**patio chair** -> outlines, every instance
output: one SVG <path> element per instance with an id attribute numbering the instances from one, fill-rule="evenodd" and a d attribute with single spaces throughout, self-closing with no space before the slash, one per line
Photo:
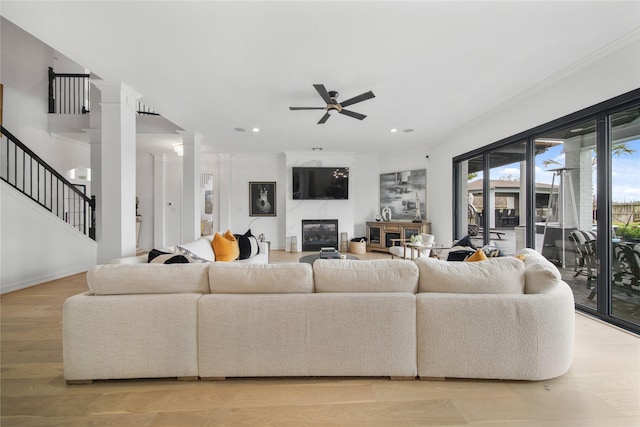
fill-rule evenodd
<path id="1" fill-rule="evenodd" d="M 622 242 L 614 244 L 612 291 L 613 296 L 621 299 L 628 300 L 634 298 L 640 298 L 640 244 Z"/>
<path id="2" fill-rule="evenodd" d="M 597 277 L 596 239 L 596 235 L 594 232 L 575 229 L 567 236 L 572 243 L 576 254 L 574 266 L 574 277 L 582 275 L 587 277 L 587 289 L 592 289 L 592 283 Z"/>

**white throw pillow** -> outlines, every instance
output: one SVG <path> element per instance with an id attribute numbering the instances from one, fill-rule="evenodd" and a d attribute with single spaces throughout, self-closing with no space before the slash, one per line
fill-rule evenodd
<path id="1" fill-rule="evenodd" d="M 461 293 L 490 294 L 524 294 L 524 279 L 525 265 L 521 260 L 511 257 L 500 257 L 478 262 L 464 262 L 446 261 L 429 258 L 416 260 L 420 273 L 419 279 L 418 292 Z"/>
<path id="2" fill-rule="evenodd" d="M 214 252 L 210 240 L 205 237 L 201 237 L 193 242 L 177 245 L 177 253 L 181 253 L 188 252 L 192 257 L 196 259 L 200 259 L 211 262 L 215 260 Z"/>

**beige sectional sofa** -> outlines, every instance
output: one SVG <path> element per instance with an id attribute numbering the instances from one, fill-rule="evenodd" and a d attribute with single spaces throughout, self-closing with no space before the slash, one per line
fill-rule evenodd
<path id="1" fill-rule="evenodd" d="M 573 353 L 574 311 L 572 291 L 560 278 L 558 270 L 536 252 L 526 250 L 524 262 L 514 258 L 503 258 L 477 263 L 456 263 L 427 259 L 414 262 L 402 260 L 317 260 L 312 267 L 306 263 L 266 264 L 217 263 L 161 265 L 153 264 L 112 264 L 96 266 L 87 273 L 89 292 L 66 299 L 63 310 L 64 378 L 70 383 L 104 379 L 164 377 L 219 379 L 227 377 L 298 376 L 373 376 L 439 378 L 445 377 L 538 380 L 560 376 L 569 369 Z"/>

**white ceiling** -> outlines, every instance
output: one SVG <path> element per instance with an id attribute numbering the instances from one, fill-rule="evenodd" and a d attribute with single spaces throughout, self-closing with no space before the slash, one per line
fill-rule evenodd
<path id="1" fill-rule="evenodd" d="M 505 102 L 570 69 L 589 63 L 587 59 L 630 37 L 637 37 L 640 26 L 640 1 L 586 1 L 552 2 L 534 1 L 468 2 L 398 1 L 309 2 L 239 1 L 46 2 L 1 1 L 0 14 L 105 80 L 122 81 L 143 95 L 143 102 L 184 129 L 202 133 L 207 151 L 232 153 L 302 151 L 321 146 L 324 150 L 379 153 L 392 149 L 412 149 L 438 142 L 458 128 L 487 114 Z M 325 106 L 312 85 L 318 83 L 339 92 L 342 101 L 372 89 L 377 98 L 352 105 L 349 109 L 369 116 L 361 121 L 336 113 L 323 125 L 316 125 L 324 111 L 289 111 L 288 106 Z"/>

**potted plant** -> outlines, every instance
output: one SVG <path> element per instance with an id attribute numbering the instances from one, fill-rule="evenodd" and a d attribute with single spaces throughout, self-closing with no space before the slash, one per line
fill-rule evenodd
<path id="1" fill-rule="evenodd" d="M 418 234 L 419 235 L 412 235 L 410 238 L 410 240 L 411 244 L 418 245 L 422 244 L 423 238 L 422 240 L 422 236 Z"/>

